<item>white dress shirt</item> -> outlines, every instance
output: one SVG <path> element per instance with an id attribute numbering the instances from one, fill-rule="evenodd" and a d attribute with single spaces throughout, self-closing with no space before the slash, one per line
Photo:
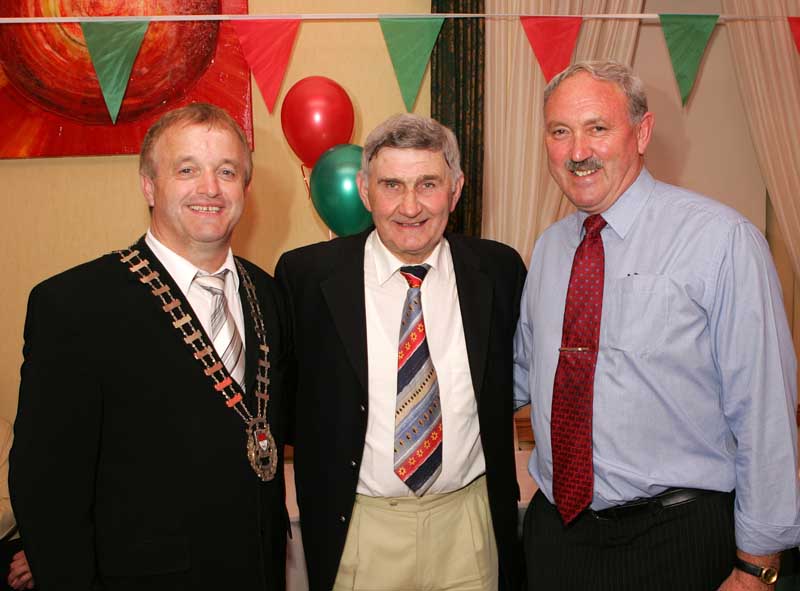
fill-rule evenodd
<path id="1" fill-rule="evenodd" d="M 197 273 L 208 274 L 195 266 L 191 262 L 177 254 L 155 238 L 149 229 L 144 240 L 173 279 L 193 309 L 197 319 L 208 334 L 211 333 L 210 317 L 211 319 L 213 295 L 205 289 L 195 287 L 191 289 L 192 283 Z M 239 278 L 231 249 L 229 247 L 226 259 L 221 267 L 211 274 L 215 274 L 226 268 L 230 271 L 229 275 L 231 279 L 225 280 L 225 296 L 235 321 L 236 326 L 243 344 L 243 352 L 245 345 L 244 320 L 241 301 L 238 294 L 239 284 Z"/>
<path id="2" fill-rule="evenodd" d="M 485 461 L 481 443 L 476 401 L 468 360 L 455 276 L 449 244 L 443 239 L 424 262 L 431 267 L 421 286 L 422 305 L 429 348 L 439 383 L 443 430 L 442 472 L 427 493 L 449 492 L 463 487 L 485 472 Z M 394 422 L 397 391 L 397 356 L 401 315 L 409 284 L 398 271 L 405 264 L 388 251 L 375 230 L 366 240 L 364 262 L 365 298 L 367 333 L 369 408 L 365 445 L 357 490 L 359 494 L 384 497 L 412 496 L 414 492 L 394 474 Z"/>

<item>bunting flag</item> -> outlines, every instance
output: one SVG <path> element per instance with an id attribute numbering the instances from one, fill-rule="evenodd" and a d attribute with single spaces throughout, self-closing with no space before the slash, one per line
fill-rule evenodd
<path id="1" fill-rule="evenodd" d="M 567 16 L 565 17 L 520 17 L 520 21 L 545 78 L 548 82 L 557 74 L 569 66 L 576 44 L 583 18 L 579 16 Z"/>
<path id="2" fill-rule="evenodd" d="M 788 22 L 797 48 L 800 53 L 800 17 L 787 17 Z"/>
<path id="3" fill-rule="evenodd" d="M 391 18 L 378 18 L 407 111 L 411 111 L 415 102 L 429 58 L 445 18 L 411 18 L 407 19 Z"/>
<path id="4" fill-rule="evenodd" d="M 667 44 L 675 76 L 679 86 L 683 105 L 685 105 L 692 89 L 702 57 L 719 16 L 714 15 L 660 14 L 659 16 L 663 33 Z"/>
<path id="5" fill-rule="evenodd" d="M 82 22 L 81 27 L 111 120 L 115 124 L 127 86 L 131 71 L 149 24 L 148 20 L 133 22 L 106 23 L 100 22 Z"/>
<path id="6" fill-rule="evenodd" d="M 300 23 L 299 19 L 284 20 L 235 20 L 231 21 L 238 37 L 242 50 L 268 109 L 271 114 L 286 72 Z"/>
<path id="7" fill-rule="evenodd" d="M 111 121 L 116 123 L 128 85 L 131 72 L 149 25 L 153 18 L 144 20 L 113 22 L 80 22 L 82 31 Z M 244 55 L 271 114 L 290 61 L 302 17 L 289 16 L 279 19 L 233 19 L 230 23 L 237 35 Z M 377 15 L 406 108 L 412 110 L 433 48 L 443 25 L 445 17 L 424 18 Z M 696 79 L 700 63 L 720 14 L 659 14 L 660 20 L 683 105 L 687 102 Z M 549 81 L 570 63 L 583 20 L 583 16 L 521 16 L 519 19 L 545 78 Z M 787 16 L 787 20 L 798 52 L 800 52 L 800 16 Z M 0 25 L 9 19 L 0 18 Z"/>

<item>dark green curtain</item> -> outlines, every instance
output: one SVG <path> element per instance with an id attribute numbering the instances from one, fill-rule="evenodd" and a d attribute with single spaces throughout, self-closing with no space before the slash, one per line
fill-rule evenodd
<path id="1" fill-rule="evenodd" d="M 484 18 L 446 19 L 431 57 L 431 116 L 452 129 L 458 138 L 461 152 L 461 163 L 466 179 L 460 202 L 455 211 L 451 214 L 448 226 L 449 231 L 480 237 L 482 215 L 483 156 L 484 152 L 483 125 L 484 50 Z M 431 0 L 431 13 L 485 13 L 484 0 Z"/>

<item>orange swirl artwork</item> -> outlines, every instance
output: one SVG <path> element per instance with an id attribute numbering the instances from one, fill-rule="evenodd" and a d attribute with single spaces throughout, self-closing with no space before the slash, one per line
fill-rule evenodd
<path id="1" fill-rule="evenodd" d="M 252 146 L 252 119 L 250 73 L 235 32 L 229 23 L 217 21 L 187 21 L 183 22 L 150 22 L 134 64 L 116 124 L 111 121 L 80 25 L 76 23 L 0 24 L 0 158 L 17 158 L 125 154 L 137 154 L 146 129 L 166 111 L 191 102 L 209 102 L 226 109 L 244 129 Z M 0 17 L 144 16 L 198 14 L 247 14 L 247 0 L 0 0 Z"/>

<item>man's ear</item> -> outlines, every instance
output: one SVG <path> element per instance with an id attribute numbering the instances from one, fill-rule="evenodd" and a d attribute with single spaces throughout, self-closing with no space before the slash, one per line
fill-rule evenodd
<path id="1" fill-rule="evenodd" d="M 449 211 L 453 212 L 460 198 L 463 187 L 465 180 L 463 172 L 455 183 L 453 192 L 450 199 L 450 206 Z"/>
<path id="2" fill-rule="evenodd" d="M 140 174 L 140 184 L 143 195 L 148 204 L 150 208 L 154 207 L 155 201 L 155 188 L 153 179 L 143 174 Z"/>
<path id="3" fill-rule="evenodd" d="M 361 171 L 359 171 L 356 176 L 356 182 L 358 189 L 359 195 L 362 203 L 368 212 L 372 212 L 372 209 L 370 205 L 368 193 L 368 183 L 366 179 Z"/>
<path id="4" fill-rule="evenodd" d="M 638 153 L 643 156 L 652 137 L 652 133 L 654 128 L 654 115 L 650 112 L 646 112 L 638 126 L 637 139 Z"/>

